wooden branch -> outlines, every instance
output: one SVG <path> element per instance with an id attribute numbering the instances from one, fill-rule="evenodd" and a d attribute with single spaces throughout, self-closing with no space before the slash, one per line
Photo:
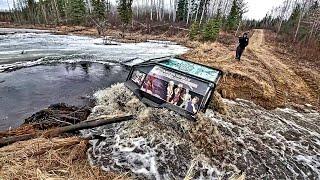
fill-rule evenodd
<path id="1" fill-rule="evenodd" d="M 0 139 L 0 147 L 1 147 L 11 144 L 15 142 L 28 140 L 33 138 L 37 137 L 37 133 L 33 133 L 31 134 L 22 135 L 3 138 Z"/>
<path id="2" fill-rule="evenodd" d="M 79 118 L 71 117 L 73 116 L 63 115 L 58 115 L 59 118 L 69 119 L 74 121 L 78 122 L 81 120 Z"/>
<path id="3" fill-rule="evenodd" d="M 147 25 L 145 25 L 142 23 L 138 21 L 134 20 L 133 21 L 133 22 L 138 24 L 145 28 L 147 28 Z"/>
<path id="4" fill-rule="evenodd" d="M 73 124 L 68 122 L 57 119 L 53 117 L 49 118 L 50 119 L 56 121 L 60 123 L 68 124 L 69 125 L 73 125 Z"/>
<path id="5" fill-rule="evenodd" d="M 185 31 L 191 31 L 188 29 L 179 27 L 171 26 L 170 27 L 170 28 L 177 29 Z"/>
<path id="6" fill-rule="evenodd" d="M 3 138 L 0 139 L 0 147 L 5 146 L 11 144 L 15 142 L 28 140 L 34 138 L 42 136 L 47 137 L 56 137 L 64 133 L 73 132 L 84 129 L 88 129 L 92 128 L 109 124 L 117 123 L 134 119 L 134 115 L 125 115 L 123 116 L 119 116 L 110 118 L 100 117 L 102 118 L 97 118 L 93 120 L 89 121 L 84 121 L 77 124 L 63 127 L 57 128 L 47 131 L 44 133 L 35 133 L 18 136 L 9 137 Z"/>
<path id="7" fill-rule="evenodd" d="M 151 28 L 155 28 L 160 27 L 167 26 L 171 25 L 168 23 L 164 24 L 156 25 L 149 27 Z"/>

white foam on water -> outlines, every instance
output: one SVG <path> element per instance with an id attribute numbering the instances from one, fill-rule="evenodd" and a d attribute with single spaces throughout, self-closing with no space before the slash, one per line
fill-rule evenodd
<path id="1" fill-rule="evenodd" d="M 299 155 L 295 157 L 297 161 L 302 163 L 305 164 L 305 165 L 310 167 L 313 171 L 317 173 L 317 178 L 320 179 L 320 175 L 319 171 L 320 167 L 320 154 L 316 154 L 318 155 L 307 156 Z"/>
<path id="2" fill-rule="evenodd" d="M 99 134 L 106 138 L 95 142 L 88 152 L 90 161 L 108 171 L 125 172 L 129 171 L 133 177 L 143 177 L 149 179 L 183 179 L 189 172 L 194 179 L 221 179 L 228 178 L 237 173 L 245 172 L 248 179 L 319 179 L 319 160 L 320 140 L 317 124 L 319 117 L 318 113 L 299 112 L 290 108 L 271 110 L 266 110 L 249 101 L 239 99 L 234 101 L 224 99 L 223 101 L 228 106 L 229 116 L 221 115 L 209 109 L 200 119 L 198 123 L 189 123 L 182 117 L 171 111 L 148 108 L 135 98 L 132 93 L 121 84 L 96 93 L 97 105 L 93 110 L 92 117 L 104 114 L 114 114 L 122 112 L 137 114 L 139 120 L 128 122 L 116 126 L 100 127 L 83 134 Z M 228 143 L 217 155 L 210 155 L 210 150 L 215 149 L 222 145 L 219 141 L 225 142 L 215 138 L 215 133 L 209 133 L 193 142 L 192 137 L 204 134 L 209 126 L 198 126 L 204 122 L 211 123 Z M 208 144 L 202 147 L 200 143 L 205 136 L 209 138 L 204 142 L 212 142 L 220 146 L 212 147 Z M 314 122 L 311 127 L 303 122 Z M 99 142 L 106 142 L 97 149 Z"/>
<path id="3" fill-rule="evenodd" d="M 222 177 L 226 174 L 220 172 L 219 167 L 214 165 L 208 158 L 187 139 L 183 137 L 191 122 L 174 113 L 169 113 L 165 110 L 149 108 L 144 105 L 122 84 L 118 84 L 110 88 L 96 92 L 94 96 L 97 100 L 97 106 L 93 108 L 92 113 L 89 117 L 90 119 L 103 114 L 115 114 L 119 113 L 119 109 L 125 109 L 123 111 L 139 115 L 139 120 L 121 123 L 120 124 L 96 128 L 91 130 L 81 131 L 86 136 L 100 136 L 99 140 L 91 141 L 92 146 L 88 151 L 88 156 L 91 163 L 100 166 L 106 171 L 129 172 L 133 177 L 137 177 L 151 179 L 172 179 L 177 178 L 183 179 L 186 175 L 192 163 L 196 162 L 192 169 L 194 179 L 208 179 Z M 180 120 L 181 126 L 176 124 L 176 118 Z M 144 123 L 142 119 L 146 119 Z M 159 120 L 155 119 L 158 116 Z M 154 114 L 156 117 L 152 118 Z M 162 123 L 169 123 L 165 125 Z M 186 128 L 185 130 L 179 128 Z"/>

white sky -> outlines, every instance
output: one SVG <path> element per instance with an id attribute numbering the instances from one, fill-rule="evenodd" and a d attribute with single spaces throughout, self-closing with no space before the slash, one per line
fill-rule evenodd
<path id="1" fill-rule="evenodd" d="M 274 7 L 276 7 L 282 4 L 284 0 L 245 0 L 248 4 L 248 10 L 249 10 L 244 16 L 245 18 L 252 19 L 256 19 L 258 20 L 263 18 L 266 14 L 269 11 Z"/>
<path id="2" fill-rule="evenodd" d="M 249 10 L 244 16 L 245 18 L 252 19 L 262 19 L 266 14 L 269 11 L 274 7 L 278 6 L 285 0 L 245 0 L 248 4 L 248 10 Z M 0 1 L 0 9 L 8 9 L 8 6 L 7 0 L 1 0 Z M 12 2 L 12 0 L 8 0 L 10 2 Z"/>

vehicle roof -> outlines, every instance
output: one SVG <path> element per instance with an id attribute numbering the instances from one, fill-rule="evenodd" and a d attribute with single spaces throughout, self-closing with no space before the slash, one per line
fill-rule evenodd
<path id="1" fill-rule="evenodd" d="M 168 56 L 170 57 L 165 57 L 153 59 L 151 59 L 147 61 L 137 65 L 137 66 L 142 65 L 150 65 L 150 63 L 155 63 L 164 67 L 178 71 L 204 80 L 209 81 L 216 84 L 222 74 L 221 70 L 217 69 L 188 60 L 176 57 Z"/>

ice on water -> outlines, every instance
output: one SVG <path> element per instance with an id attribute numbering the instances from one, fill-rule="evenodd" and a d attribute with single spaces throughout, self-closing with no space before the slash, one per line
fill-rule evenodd
<path id="1" fill-rule="evenodd" d="M 5 70 L 31 66 L 42 64 L 52 63 L 52 61 L 59 62 L 69 62 L 88 61 L 104 63 L 117 63 L 131 59 L 138 58 L 147 60 L 147 59 L 181 54 L 187 51 L 187 48 L 176 44 L 165 44 L 149 42 L 139 43 L 117 43 L 120 45 L 103 45 L 103 38 L 94 38 L 85 36 L 65 35 L 57 35 L 51 34 L 45 31 L 26 31 L 28 30 L 12 34 L 0 35 L 0 72 Z M 0 28 L 0 32 L 10 30 L 4 30 Z"/>

